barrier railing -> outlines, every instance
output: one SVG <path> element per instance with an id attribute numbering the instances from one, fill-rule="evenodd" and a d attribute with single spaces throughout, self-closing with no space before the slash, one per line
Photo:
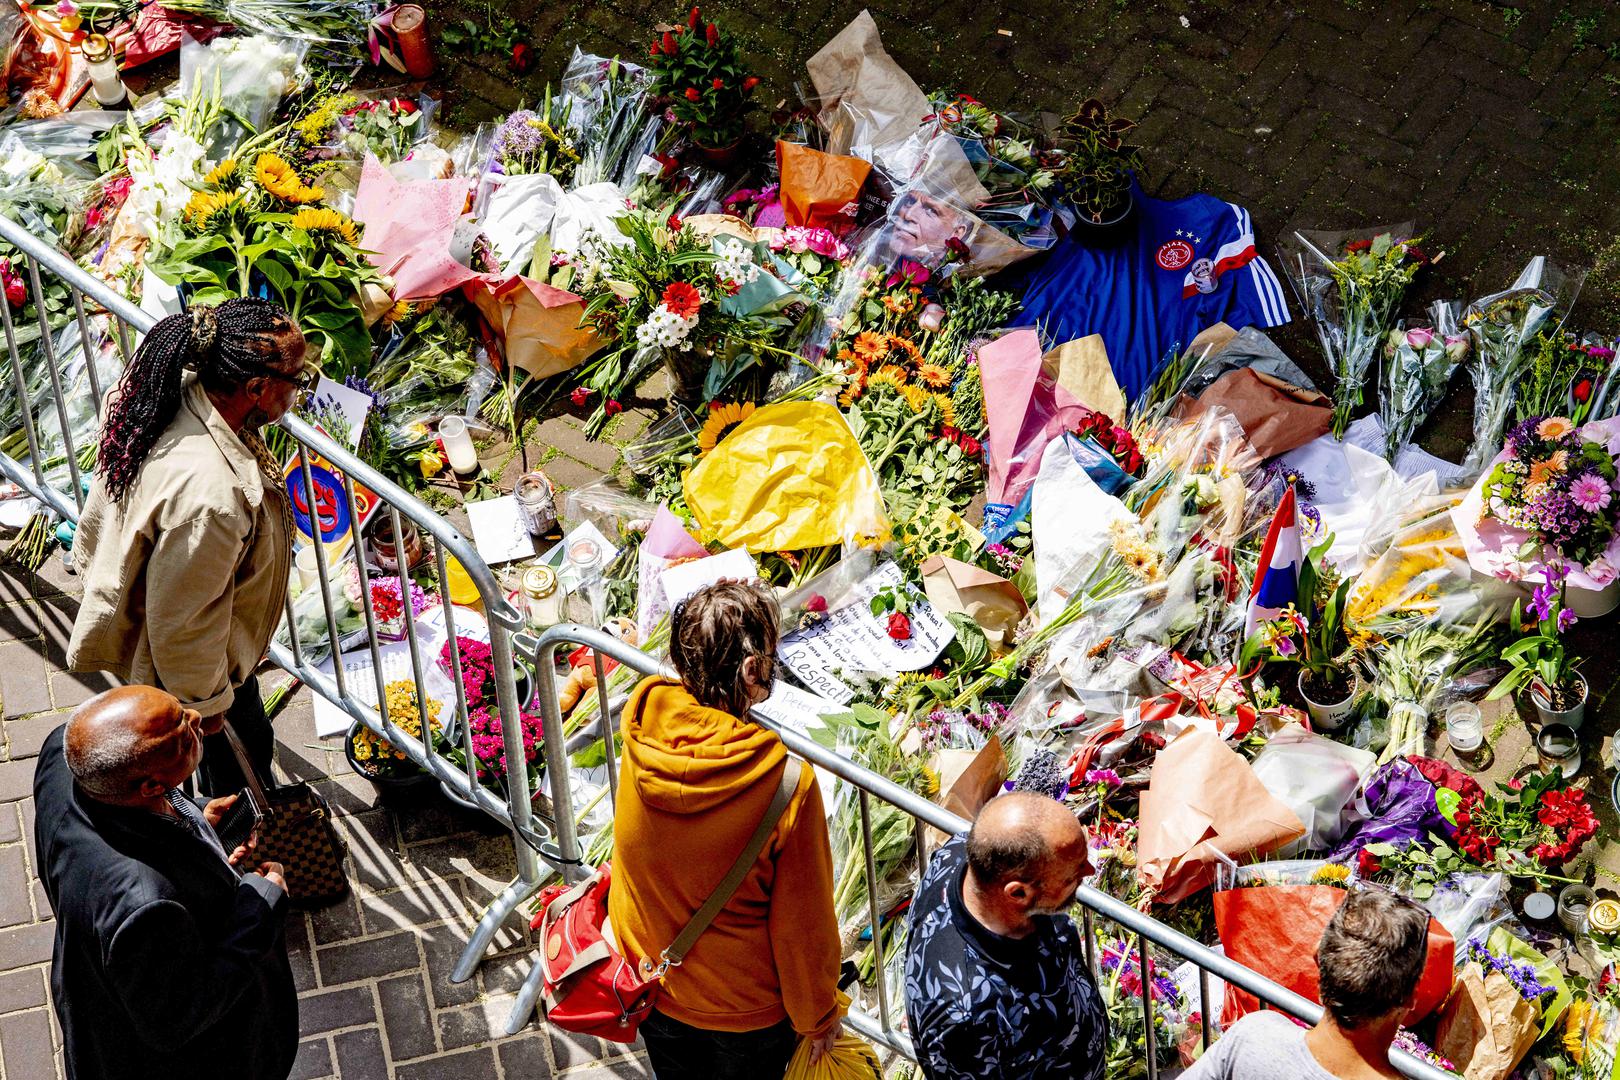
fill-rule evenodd
<path id="1" fill-rule="evenodd" d="M 448 560 L 453 558 L 477 590 L 486 616 L 498 707 L 505 717 L 519 712 L 512 638 L 523 621 L 472 544 L 440 515 L 309 424 L 289 414 L 279 424 L 297 450 L 297 476 L 316 556 L 316 581 L 296 600 L 287 596 L 285 625 L 270 649 L 270 658 L 362 726 L 386 740 L 455 795 L 501 823 L 511 833 L 518 875 L 486 909 L 451 975 L 453 982 L 469 978 L 503 922 L 540 886 L 540 853 L 550 837 L 549 825 L 534 815 L 528 795 L 517 786 L 502 799 L 480 784 L 458 654 L 451 648 L 449 679 L 434 680 L 435 657 L 426 657 L 411 599 L 413 581 L 433 586 L 442 598 L 451 596 Z M 0 448 L 0 472 L 65 520 L 78 521 L 88 487 L 86 446 L 93 448 L 100 402 L 154 319 L 12 221 L 0 215 L 0 237 L 19 250 L 28 296 L 20 311 L 32 304 L 36 316 L 24 325 L 14 319 L 11 302 L 0 296 L 0 324 L 10 365 L 12 396 L 0 396 L 0 432 L 10 436 Z M 402 729 L 389 714 L 382 638 L 372 585 L 391 578 L 398 586 L 404 656 L 417 702 L 431 701 L 429 686 L 452 682 L 455 710 L 443 729 L 459 743 L 460 762 Z M 360 525 L 362 504 L 370 510 L 367 522 L 391 525 L 395 565 L 378 570 L 370 567 Z M 524 761 L 521 726 L 509 723 L 502 734 L 508 760 Z M 413 572 L 405 538 L 411 528 L 425 538 L 425 568 Z M 442 605 L 442 637 L 454 642 L 462 614 L 449 602 Z M 344 576 L 352 574 L 361 599 L 357 606 L 344 601 Z M 327 519 L 351 523 L 347 535 L 327 537 Z M 364 627 L 339 630 L 359 614 Z M 311 459 L 321 459 L 319 482 Z M 12 454 L 26 446 L 26 461 Z"/>
<path id="2" fill-rule="evenodd" d="M 603 670 L 605 656 L 639 676 L 658 674 L 674 677 L 674 672 L 651 656 L 602 631 L 568 624 L 549 627 L 535 640 L 534 655 L 539 687 L 538 704 L 545 722 L 547 763 L 564 762 L 567 754 L 603 739 L 610 782 L 608 798 L 616 798 L 613 714 L 625 695 L 612 693 Z M 802 732 L 783 725 L 755 709 L 751 718 L 777 732 L 788 751 L 850 785 L 858 802 L 862 846 L 849 856 L 862 858 L 867 882 L 868 913 L 876 962 L 873 994 L 877 1015 L 853 1007 L 845 1022 L 865 1037 L 915 1061 L 911 1041 L 895 1022 L 900 1003 L 889 1002 L 885 975 L 889 959 L 897 950 L 885 948 L 870 820 L 871 800 L 878 799 L 910 815 L 917 826 L 927 825 L 951 836 L 967 831 L 971 822 L 817 743 Z M 1077 894 L 1088 965 L 1098 974 L 1096 923 L 1098 919 L 1117 925 L 1126 937 L 1133 938 L 1138 971 L 1147 972 L 1152 964 L 1149 944 L 1198 968 L 1202 1043 L 1209 1047 L 1211 1014 L 1210 975 L 1250 993 L 1269 1006 L 1310 1024 L 1319 1021 L 1322 1007 L 1099 890 L 1083 885 Z M 566 740 L 554 685 L 554 657 L 558 647 L 589 646 L 598 680 L 596 717 L 570 741 Z M 555 818 L 560 870 L 575 881 L 589 871 L 581 862 L 568 770 L 549 767 L 546 775 Z M 1156 1079 L 1158 1072 L 1153 979 L 1142 976 L 1140 996 L 1144 1012 L 1148 1077 Z M 506 1030 L 512 1034 L 524 1027 L 539 998 L 541 971 L 537 964 L 521 989 Z M 1397 1049 L 1391 1059 L 1401 1075 L 1419 1080 L 1445 1080 L 1451 1075 Z"/>

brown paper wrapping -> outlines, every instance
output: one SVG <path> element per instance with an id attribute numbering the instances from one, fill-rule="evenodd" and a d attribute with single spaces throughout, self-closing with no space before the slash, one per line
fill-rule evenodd
<path id="1" fill-rule="evenodd" d="M 948 749 L 937 752 L 934 767 L 939 777 L 941 795 L 937 801 L 943 808 L 972 821 L 987 802 L 1000 792 L 1007 775 L 1008 763 L 999 737 L 991 737 L 980 750 Z M 926 830 L 926 843 L 931 851 L 950 838 L 930 826 Z"/>
<path id="2" fill-rule="evenodd" d="M 1320 392 L 1294 386 L 1273 376 L 1248 368 L 1241 368 L 1221 374 L 1197 399 L 1182 399 L 1176 410 L 1178 416 L 1191 420 L 1217 405 L 1225 408 L 1237 418 L 1250 445 L 1261 458 L 1268 458 L 1301 446 L 1329 432 L 1332 415 L 1331 400 Z"/>
<path id="3" fill-rule="evenodd" d="M 1240 859 L 1269 852 L 1302 836 L 1306 830 L 1296 814 L 1261 785 L 1246 760 L 1211 733 L 1189 728 L 1164 748 L 1156 757 L 1148 790 L 1141 796 L 1138 850 L 1138 882 L 1160 903 L 1173 903 L 1211 884 L 1219 855 Z"/>
<path id="4" fill-rule="evenodd" d="M 1123 423 L 1126 415 L 1125 397 L 1114 376 L 1101 334 L 1093 334 L 1064 343 L 1045 353 L 1042 361 L 1044 370 L 1083 406 L 1107 416 L 1117 424 Z"/>
<path id="5" fill-rule="evenodd" d="M 1534 1045 L 1540 1028 L 1537 1008 L 1526 1002 L 1504 975 L 1495 971 L 1486 976 L 1476 961 L 1464 966 L 1452 995 L 1442 1011 L 1437 1030 L 1436 1051 L 1453 1062 L 1466 1080 L 1504 1080 Z"/>
<path id="6" fill-rule="evenodd" d="M 502 335 L 507 363 L 542 379 L 571 369 L 601 347 L 601 340 L 592 328 L 580 326 L 584 306 L 576 295 L 517 275 L 494 288 L 476 280 L 463 290 L 491 326 Z"/>
<path id="7" fill-rule="evenodd" d="M 920 567 L 926 593 L 931 604 L 941 615 L 955 612 L 967 615 L 984 631 L 992 649 L 999 654 L 1011 647 L 1012 635 L 1029 608 L 1017 586 L 1007 579 L 973 565 L 952 558 L 936 555 L 925 560 Z"/>

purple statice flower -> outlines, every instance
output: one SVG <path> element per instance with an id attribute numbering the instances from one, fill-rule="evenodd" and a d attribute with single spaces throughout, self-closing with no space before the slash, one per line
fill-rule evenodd
<path id="1" fill-rule="evenodd" d="M 540 131 L 530 123 L 536 114 L 529 110 L 520 110 L 509 115 L 498 130 L 495 143 L 497 159 L 503 159 L 509 163 L 516 161 L 526 165 L 544 150 L 544 141 Z"/>
<path id="2" fill-rule="evenodd" d="M 1482 971 L 1487 974 L 1494 972 L 1502 974 L 1526 1001 L 1533 1003 L 1554 991 L 1553 987 L 1540 982 L 1534 965 L 1493 954 L 1477 938 L 1469 942 L 1465 952 L 1465 959 L 1478 963 Z"/>
<path id="3" fill-rule="evenodd" d="M 1577 477 L 1570 485 L 1569 494 L 1571 500 L 1583 510 L 1589 513 L 1595 513 L 1607 507 L 1612 499 L 1608 483 L 1596 473 L 1588 472 Z"/>
<path id="4" fill-rule="evenodd" d="M 1532 415 L 1510 429 L 1505 439 L 1505 445 L 1512 457 L 1523 460 L 1529 457 L 1533 449 L 1541 440 L 1536 430 L 1546 417 Z"/>
<path id="5" fill-rule="evenodd" d="M 1181 994 L 1173 979 L 1168 976 L 1159 975 L 1152 977 L 1153 997 L 1172 1008 L 1178 1008 L 1181 1004 Z"/>

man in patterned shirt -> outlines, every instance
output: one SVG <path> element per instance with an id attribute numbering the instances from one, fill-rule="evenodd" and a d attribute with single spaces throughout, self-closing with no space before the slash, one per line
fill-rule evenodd
<path id="1" fill-rule="evenodd" d="M 1078 931 L 1065 913 L 1089 870 L 1085 830 L 1063 804 L 1041 795 L 1014 791 L 987 803 L 968 836 L 954 838 L 934 854 L 910 911 L 906 971 L 907 1018 L 918 1058 L 928 1080 L 1044 1080 L 1102 1080 L 1108 1024 L 1105 1007 L 1086 965 Z"/>

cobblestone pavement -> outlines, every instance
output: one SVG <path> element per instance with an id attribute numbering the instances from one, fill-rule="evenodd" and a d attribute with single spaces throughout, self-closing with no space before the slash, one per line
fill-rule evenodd
<path id="1" fill-rule="evenodd" d="M 515 917 L 470 981 L 453 985 L 448 975 L 483 906 L 515 875 L 509 838 L 480 829 L 486 820 L 436 799 L 401 812 L 376 806 L 372 787 L 349 770 L 339 742 L 316 739 L 308 689 L 300 691 L 275 719 L 278 766 L 284 776 L 311 781 L 328 800 L 348 848 L 353 897 L 331 909 L 290 917 L 287 937 L 299 991 L 302 1041 L 293 1080 L 341 1077 L 345 1080 L 543 1080 L 552 1076 L 590 1080 L 650 1076 L 643 1058 L 623 1047 L 549 1030 L 537 1019 L 515 1037 L 500 1038 L 516 992 L 530 968 L 531 940 L 525 925 Z M 37 577 L 0 564 L 0 700 L 5 708 L 0 745 L 0 1080 L 48 1080 L 62 1077 L 58 1028 L 46 994 L 54 930 L 50 909 L 36 874 L 31 790 L 37 749 L 76 705 L 108 685 L 103 677 L 63 672 L 64 649 L 77 607 L 77 584 L 54 557 Z M 260 676 L 266 693 L 286 676 L 276 671 Z"/>

